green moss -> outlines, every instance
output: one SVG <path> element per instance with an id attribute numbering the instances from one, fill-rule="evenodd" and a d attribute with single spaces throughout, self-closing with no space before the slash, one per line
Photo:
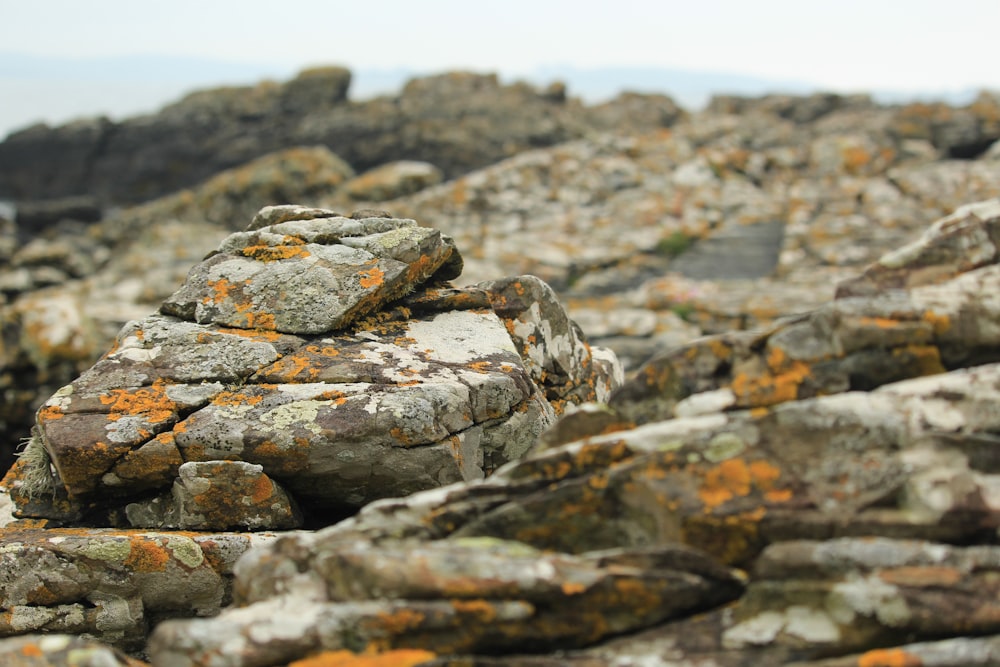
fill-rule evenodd
<path id="1" fill-rule="evenodd" d="M 689 249 L 695 241 L 695 237 L 689 235 L 682 231 L 678 230 L 673 232 L 668 236 L 661 239 L 655 246 L 655 252 L 660 255 L 672 259 L 681 255 Z"/>

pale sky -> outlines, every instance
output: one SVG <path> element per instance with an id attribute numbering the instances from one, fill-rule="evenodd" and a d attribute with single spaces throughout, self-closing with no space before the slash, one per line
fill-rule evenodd
<path id="1" fill-rule="evenodd" d="M 514 77 L 542 66 L 565 64 L 581 68 L 609 66 L 645 66 L 716 71 L 809 82 L 830 90 L 954 90 L 986 87 L 1000 89 L 1000 57 L 997 46 L 1000 0 L 616 0 L 612 1 L 510 0 L 491 2 L 472 0 L 168 0 L 0 0 L 0 52 L 79 58 L 144 54 L 182 55 L 295 69 L 314 64 L 343 64 L 353 68 L 405 68 L 420 72 L 470 68 Z M 0 91 L 0 106 L 19 103 Z"/>

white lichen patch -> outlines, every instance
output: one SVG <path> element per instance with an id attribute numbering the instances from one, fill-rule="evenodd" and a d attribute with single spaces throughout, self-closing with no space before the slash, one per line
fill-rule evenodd
<path id="1" fill-rule="evenodd" d="M 428 358 L 447 363 L 466 364 L 494 355 L 518 355 L 506 329 L 495 314 L 470 311 L 454 311 L 439 314 L 429 321 L 422 320 L 410 322 L 405 335 L 412 339 L 411 348 L 426 351 Z"/>
<path id="2" fill-rule="evenodd" d="M 676 417 L 691 417 L 720 412 L 736 404 L 736 397 L 730 387 L 716 390 L 703 392 L 691 395 L 678 402 L 673 408 L 673 412 Z"/>
<path id="3" fill-rule="evenodd" d="M 849 625 L 858 616 L 877 619 L 882 624 L 889 627 L 902 627 L 911 619 L 911 612 L 895 586 L 887 583 L 875 573 L 865 577 L 855 574 L 850 576 L 844 581 L 837 583 L 827 598 L 826 608 L 831 617 L 841 625 Z"/>
<path id="4" fill-rule="evenodd" d="M 82 555 L 88 558 L 110 562 L 122 562 L 131 554 L 131 543 L 127 537 L 88 541 L 82 543 L 76 550 Z"/>
<path id="5" fill-rule="evenodd" d="M 203 551 L 199 545 L 193 540 L 189 538 L 173 535 L 166 535 L 166 548 L 172 553 L 173 557 L 187 567 L 193 569 L 199 567 L 205 560 Z"/>
<path id="6" fill-rule="evenodd" d="M 260 415 L 259 419 L 261 423 L 277 431 L 286 431 L 294 427 L 302 428 L 316 435 L 321 433 L 322 429 L 316 422 L 320 410 L 333 404 L 332 400 L 319 401 L 313 400 L 303 400 L 279 406 Z"/>

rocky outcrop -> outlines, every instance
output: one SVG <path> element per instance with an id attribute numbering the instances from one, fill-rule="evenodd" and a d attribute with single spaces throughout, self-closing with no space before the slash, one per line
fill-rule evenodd
<path id="1" fill-rule="evenodd" d="M 245 232 L 230 235 L 210 257 L 192 269 L 185 284 L 162 304 L 159 313 L 131 323 L 119 334 L 115 348 L 70 384 L 58 390 L 38 413 L 36 434 L 11 475 L 10 488 L 22 516 L 123 527 L 199 529 L 287 529 L 309 523 L 328 523 L 376 498 L 401 495 L 455 481 L 480 477 L 520 455 L 566 405 L 605 399 L 621 379 L 615 356 L 591 349 L 544 282 L 529 276 L 455 290 L 443 282 L 458 276 L 463 262 L 449 237 L 411 221 L 364 214 L 347 219 L 327 210 L 283 205 L 262 209 Z"/>
<path id="2" fill-rule="evenodd" d="M 590 348 L 546 284 L 528 275 L 456 290 L 447 281 L 461 273 L 461 257 L 449 237 L 411 221 L 362 212 L 348 219 L 324 209 L 282 206 L 263 208 L 245 231 L 228 236 L 156 313 L 126 325 L 111 352 L 48 400 L 38 413 L 34 436 L 4 481 L 21 520 L 0 532 L 0 603 L 5 611 L 0 636 L 39 632 L 83 634 L 140 653 L 149 629 L 166 617 L 213 614 L 230 601 L 233 562 L 248 546 L 268 540 L 245 533 L 331 524 L 373 500 L 484 477 L 503 464 L 520 457 L 554 418 L 575 403 L 606 399 L 623 378 L 614 354 Z"/>
<path id="3" fill-rule="evenodd" d="M 411 80 L 398 94 L 355 103 L 347 98 L 351 72 L 339 67 L 308 69 L 286 83 L 263 82 L 255 86 L 196 92 L 154 114 L 115 122 L 102 117 L 53 128 L 40 124 L 12 134 L 0 146 L 0 197 L 25 202 L 85 195 L 93 196 L 103 205 L 139 203 L 193 186 L 218 173 L 273 152 L 296 146 L 324 146 L 338 154 L 359 172 L 399 160 L 423 160 L 435 165 L 451 178 L 530 148 L 547 146 L 581 136 L 589 129 L 620 121 L 641 132 L 671 124 L 683 114 L 667 97 L 633 95 L 590 112 L 579 102 L 523 83 L 502 84 L 495 75 L 452 73 Z"/>
<path id="4" fill-rule="evenodd" d="M 863 273 L 869 281 L 889 266 L 892 280 L 907 287 L 833 302 L 855 329 L 817 326 L 837 321 L 825 307 L 806 319 L 781 322 L 745 345 L 800 378 L 829 363 L 835 371 L 842 363 L 837 342 L 866 350 L 865 365 L 892 371 L 866 388 L 834 383 L 807 394 L 778 391 L 750 403 L 731 400 L 738 390 L 688 382 L 689 394 L 668 413 L 645 414 L 645 424 L 592 415 L 537 443 L 527 457 L 510 463 L 486 479 L 371 503 L 352 518 L 317 532 L 289 536 L 247 554 L 236 567 L 235 606 L 210 619 L 164 621 L 154 632 L 148 652 L 155 665 L 278 665 L 331 651 L 366 653 L 410 649 L 430 652 L 426 664 L 638 664 L 667 659 L 678 664 L 731 665 L 780 664 L 798 665 L 989 664 L 996 661 L 1000 624 L 995 613 L 1000 484 L 994 450 L 1000 430 L 1000 363 L 977 356 L 948 356 L 947 337 L 969 350 L 996 349 L 996 255 L 973 241 L 992 228 L 994 202 L 968 207 L 932 227 L 924 237 Z M 727 338 L 717 335 L 688 348 L 686 367 L 693 376 L 728 377 L 705 358 L 726 348 Z M 653 391 L 642 373 L 613 394 L 611 409 L 623 413 Z M 778 367 L 729 360 L 745 385 L 776 386 Z M 910 316 L 906 304 L 929 302 L 932 288 L 937 316 Z M 899 354 L 902 340 L 936 349 L 940 354 Z M 887 298 L 897 304 L 896 320 L 875 313 Z M 664 402 L 670 403 L 674 384 L 663 383 Z M 948 358 L 950 368 L 926 362 Z"/>

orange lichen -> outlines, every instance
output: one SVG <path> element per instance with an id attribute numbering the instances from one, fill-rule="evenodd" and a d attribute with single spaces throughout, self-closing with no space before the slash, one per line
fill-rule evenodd
<path id="1" fill-rule="evenodd" d="M 258 505 L 262 504 L 274 494 L 274 486 L 272 482 L 268 477 L 261 475 L 252 484 L 250 496 L 252 501 Z"/>
<path id="2" fill-rule="evenodd" d="M 937 566 L 903 566 L 883 571 L 880 575 L 881 579 L 891 584 L 920 587 L 951 587 L 962 581 L 963 575 L 961 571 L 953 567 Z"/>
<path id="3" fill-rule="evenodd" d="M 233 307 L 236 312 L 243 316 L 246 326 L 250 328 L 263 329 L 275 329 L 275 314 L 262 311 L 256 311 L 253 303 L 233 303 Z"/>
<path id="4" fill-rule="evenodd" d="M 398 635 L 420 627 L 426 619 L 423 613 L 410 609 L 402 608 L 392 612 L 379 613 L 377 617 L 380 626 L 386 631 L 394 635 Z"/>
<path id="5" fill-rule="evenodd" d="M 864 148 L 857 146 L 850 146 L 842 149 L 842 155 L 844 167 L 849 173 L 856 174 L 872 161 L 872 155 L 867 152 Z"/>
<path id="6" fill-rule="evenodd" d="M 756 407 L 773 405 L 798 398 L 798 389 L 803 382 L 811 373 L 810 367 L 802 361 L 793 361 L 787 364 L 788 370 L 780 373 L 772 374 L 767 373 L 755 376 L 742 372 L 736 374 L 731 383 L 730 387 L 737 397 L 739 407 Z"/>
<path id="7" fill-rule="evenodd" d="M 217 280 L 210 280 L 206 282 L 207 287 L 212 291 L 212 294 L 207 296 L 202 299 L 202 303 L 212 303 L 217 304 L 222 301 L 228 299 L 232 290 L 237 287 L 226 278 L 221 278 Z M 242 287 L 250 282 L 244 281 Z"/>
<path id="8" fill-rule="evenodd" d="M 295 258 L 305 258 L 311 254 L 302 245 L 281 245 L 277 246 L 259 245 L 254 245 L 243 248 L 241 252 L 244 256 L 249 257 L 262 262 L 270 262 Z"/>
<path id="9" fill-rule="evenodd" d="M 139 389 L 114 389 L 98 397 L 101 404 L 109 407 L 108 421 L 116 421 L 127 415 L 142 415 L 146 421 L 152 424 L 158 424 L 166 422 L 176 415 L 177 405 L 166 396 L 165 384 L 162 380 L 158 380 L 148 387 Z"/>
<path id="10" fill-rule="evenodd" d="M 30 657 L 40 657 L 44 656 L 44 652 L 42 650 L 37 644 L 33 643 L 29 643 L 21 647 L 20 651 L 23 656 Z"/>
<path id="11" fill-rule="evenodd" d="M 40 424 L 61 419 L 66 416 L 63 412 L 61 407 L 57 406 L 45 406 L 38 412 L 38 420 Z"/>
<path id="12" fill-rule="evenodd" d="M 571 596 L 581 594 L 587 589 L 583 584 L 570 582 L 566 582 L 561 585 L 561 589 L 564 595 Z"/>
<path id="13" fill-rule="evenodd" d="M 472 616 L 478 621 L 484 623 L 492 623 L 497 617 L 497 611 L 493 604 L 485 600 L 477 599 L 475 600 L 451 600 L 451 604 L 457 613 L 463 615 Z"/>
<path id="14" fill-rule="evenodd" d="M 888 329 L 900 327 L 901 322 L 895 319 L 880 317 L 860 317 L 857 321 L 858 325 L 866 327 L 873 327 L 881 329 Z"/>
<path id="15" fill-rule="evenodd" d="M 939 315 L 934 311 L 929 309 L 923 313 L 922 318 L 923 321 L 928 323 L 932 326 L 935 336 L 939 336 L 945 333 L 951 326 L 950 316 L 946 315 Z"/>
<path id="16" fill-rule="evenodd" d="M 134 535 L 131 541 L 129 556 L 124 560 L 124 565 L 137 572 L 159 572 L 164 570 L 171 557 L 166 548 L 155 539 Z"/>
<path id="17" fill-rule="evenodd" d="M 213 405 L 232 407 L 247 405 L 251 406 L 259 404 L 263 399 L 263 394 L 249 394 L 241 392 L 227 391 L 222 391 L 211 400 Z"/>
<path id="18" fill-rule="evenodd" d="M 857 667 L 920 667 L 925 663 L 917 656 L 900 649 L 875 649 L 864 653 L 857 659 Z"/>
<path id="19" fill-rule="evenodd" d="M 383 284 L 384 280 L 384 273 L 377 265 L 365 270 L 359 272 L 359 281 L 362 288 L 368 289 L 376 287 Z"/>
<path id="20" fill-rule="evenodd" d="M 707 512 L 730 500 L 736 496 L 745 496 L 750 493 L 752 480 L 750 468 L 741 458 L 734 458 L 723 461 L 706 472 L 704 478 L 704 483 L 698 492 Z"/>
<path id="21" fill-rule="evenodd" d="M 421 649 L 398 649 L 375 654 L 360 655 L 345 650 L 329 651 L 289 663 L 288 667 L 415 667 L 436 658 L 437 654 Z"/>

